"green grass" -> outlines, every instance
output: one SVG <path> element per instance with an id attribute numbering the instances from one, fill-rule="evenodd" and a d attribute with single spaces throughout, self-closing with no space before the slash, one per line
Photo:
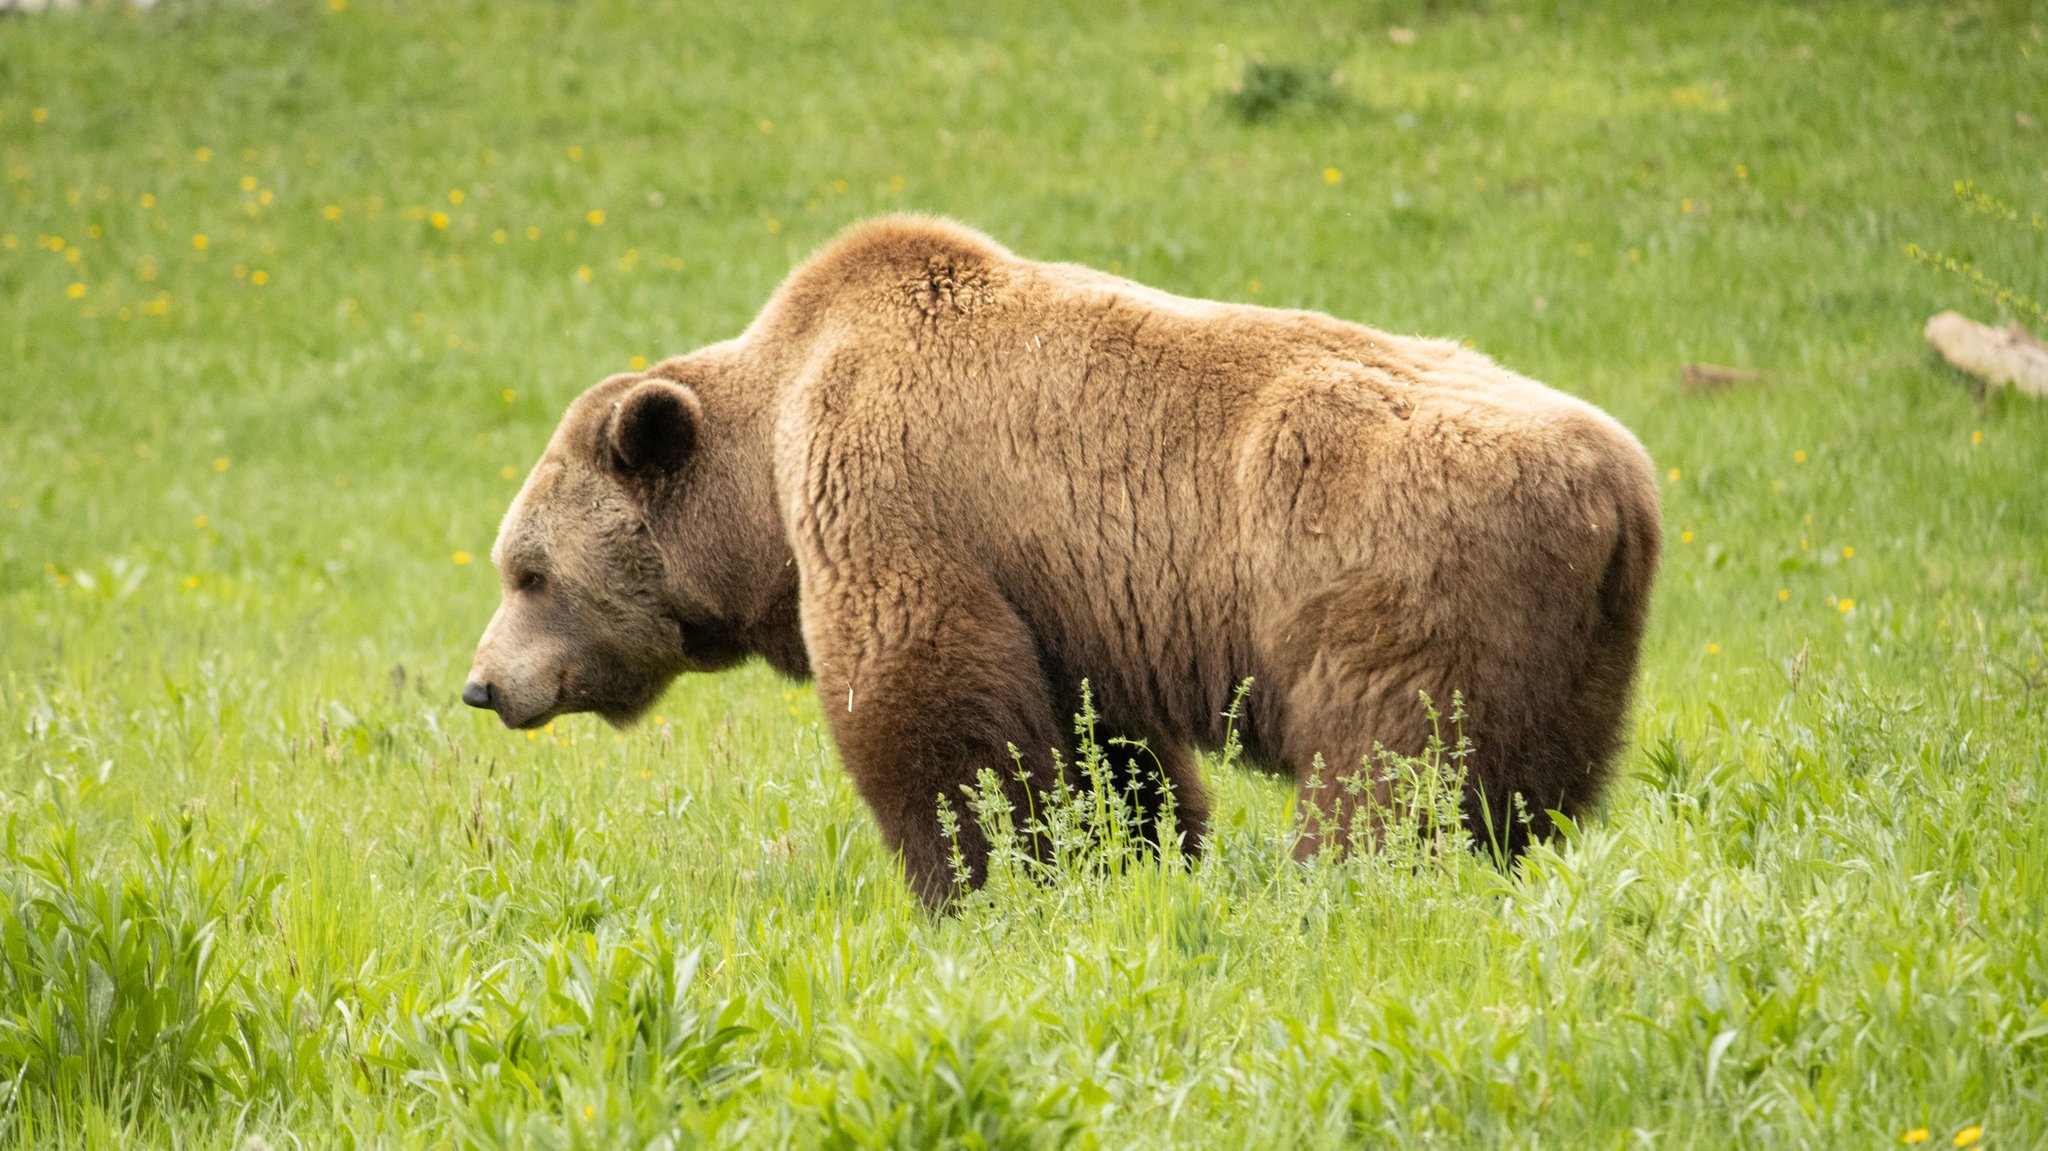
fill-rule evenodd
<path id="1" fill-rule="evenodd" d="M 1993 319 L 1996 306 L 1903 249 L 1945 250 L 2035 300 L 2048 296 L 2048 240 L 1962 207 L 1956 180 L 2030 211 L 2048 206 L 2048 4 L 1619 7 L 1602 14 L 1529 3 L 1287 7 L 988 4 L 937 10 L 868 5 L 272 4 L 170 1 L 0 21 L 0 1057 L 0 1142 L 23 1146 L 669 1146 L 1885 1146 L 1922 1127 L 1935 1147 L 1978 1125 L 1986 1147 L 2048 1144 L 2048 408 L 2004 394 L 1979 398 L 1923 350 L 1918 324 L 1945 306 Z M 621 736 L 582 716 L 529 740 L 459 706 L 454 693 L 497 591 L 484 556 L 504 506 L 568 399 L 605 373 L 737 332 L 796 259 L 852 219 L 897 208 L 952 213 L 1029 255 L 1088 262 L 1182 293 L 1320 309 L 1398 330 L 1457 336 L 1616 413 L 1667 469 L 1668 548 L 1624 774 L 1601 815 L 1505 874 L 1474 856 L 1286 864 L 1286 788 L 1221 770 L 1214 850 L 1200 866 L 1011 883 L 940 923 L 918 912 L 837 765 L 811 698 L 757 668 L 678 683 L 652 722 Z M 1702 396 L 1677 384 L 1688 360 L 1763 369 L 1762 381 Z"/>

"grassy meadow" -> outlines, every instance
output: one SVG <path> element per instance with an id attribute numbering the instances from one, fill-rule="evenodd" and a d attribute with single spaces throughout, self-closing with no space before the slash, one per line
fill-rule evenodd
<path id="1" fill-rule="evenodd" d="M 120 1147 L 2048 1147 L 2048 407 L 1972 388 L 1928 353 L 1918 327 L 1938 309 L 2048 321 L 2048 57 L 2048 3 L 1866 4 L 976 5 L 168 0 L 0 18 L 0 1147 Z M 1048 885 L 1008 874 L 945 920 L 919 911 L 838 767 L 812 694 L 759 668 L 678 682 L 648 723 L 619 734 L 586 716 L 516 735 L 455 698 L 498 591 L 486 556 L 500 515 L 568 399 L 605 374 L 736 333 L 796 260 L 852 220 L 893 209 L 949 213 L 1031 256 L 1088 262 L 1182 294 L 1321 310 L 1396 330 L 1458 337 L 1613 412 L 1645 441 L 1664 476 L 1667 547 L 1628 751 L 1605 809 L 1514 867 L 1426 850 L 1301 868 L 1286 861 L 1290 788 L 1216 763 L 1216 836 L 1199 866 L 1077 867 Z M 1760 379 L 1709 391 L 1680 385 L 1686 362 L 1758 370 Z M 1908 256 L 1907 244 L 1952 256 L 2015 297 Z"/>

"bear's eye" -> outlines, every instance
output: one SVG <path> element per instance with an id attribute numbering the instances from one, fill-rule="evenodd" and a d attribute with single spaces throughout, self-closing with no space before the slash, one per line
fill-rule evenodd
<path id="1" fill-rule="evenodd" d="M 516 582 L 516 590 L 526 593 L 534 593 L 545 589 L 547 580 L 545 575 L 537 571 L 529 571 L 522 574 Z"/>

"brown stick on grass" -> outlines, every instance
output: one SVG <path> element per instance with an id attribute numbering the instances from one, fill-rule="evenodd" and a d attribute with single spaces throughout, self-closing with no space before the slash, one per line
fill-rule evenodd
<path id="1" fill-rule="evenodd" d="M 1927 320 L 1923 334 L 1949 364 L 1996 387 L 2011 385 L 2023 394 L 2037 398 L 2048 397 L 2048 346 L 2014 323 L 1999 329 L 1975 322 L 1953 311 L 1945 311 Z"/>
<path id="2" fill-rule="evenodd" d="M 1680 382 L 1687 390 L 1697 392 L 1708 392 L 1721 390 L 1742 383 L 1754 382 L 1763 378 L 1764 373 L 1759 370 L 1700 363 L 1686 363 L 1681 367 Z"/>

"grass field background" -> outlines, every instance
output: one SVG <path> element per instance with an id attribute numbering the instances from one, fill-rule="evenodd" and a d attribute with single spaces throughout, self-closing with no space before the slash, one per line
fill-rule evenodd
<path id="1" fill-rule="evenodd" d="M 0 20 L 0 1142 L 21 1146 L 1607 1146 L 2048 1146 L 2048 409 L 2008 395 L 1978 396 L 1925 352 L 1917 327 L 1941 307 L 1999 316 L 1968 280 L 1908 259 L 1906 244 L 1947 252 L 2036 301 L 2047 296 L 2048 5 L 1161 5 L 893 5 L 164 3 Z M 584 716 L 514 735 L 454 698 L 497 591 L 486 557 L 499 515 L 569 399 L 602 375 L 736 333 L 795 261 L 853 219 L 890 209 L 950 213 L 1030 256 L 1085 261 L 1179 293 L 1327 311 L 1390 329 L 1466 338 L 1511 366 L 1605 406 L 1643 438 L 1663 473 L 1668 544 L 1629 751 L 1602 814 L 1506 873 L 1475 856 L 1286 864 L 1287 789 L 1219 770 L 1216 839 L 1201 865 L 1011 884 L 936 923 L 917 910 L 838 767 L 809 692 L 758 668 L 679 682 L 646 725 L 619 734 Z M 1678 385 L 1686 361 L 1762 369 L 1762 380 L 1708 395 Z M 2015 208 L 2016 220 L 1970 210 L 1957 180 Z"/>

